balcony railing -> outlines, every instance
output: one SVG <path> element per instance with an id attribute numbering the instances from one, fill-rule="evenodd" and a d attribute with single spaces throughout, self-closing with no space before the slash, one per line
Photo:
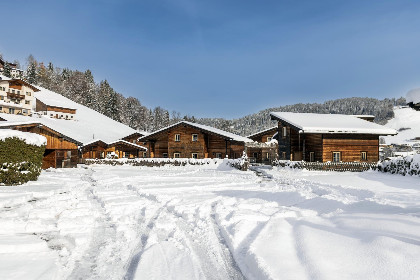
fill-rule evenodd
<path id="1" fill-rule="evenodd" d="M 8 90 L 7 95 L 10 99 L 25 99 L 25 95 L 23 94 L 14 93 L 10 91 L 9 92 Z"/>

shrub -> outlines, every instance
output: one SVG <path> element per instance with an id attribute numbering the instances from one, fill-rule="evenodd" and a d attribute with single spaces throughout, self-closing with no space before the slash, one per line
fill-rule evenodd
<path id="1" fill-rule="evenodd" d="M 45 145 L 27 144 L 25 140 L 14 136 L 3 139 L 0 139 L 0 182 L 4 185 L 16 185 L 25 183 L 28 181 L 37 179 L 41 172 L 43 155 L 45 150 Z"/>

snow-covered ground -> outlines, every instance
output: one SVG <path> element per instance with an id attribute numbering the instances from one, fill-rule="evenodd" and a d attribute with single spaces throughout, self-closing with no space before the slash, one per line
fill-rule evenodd
<path id="1" fill-rule="evenodd" d="M 168 166 L 160 168 L 121 166 L 92 166 L 88 168 L 47 170 L 42 173 L 38 181 L 15 187 L 0 186 L 0 279 L 418 279 L 420 272 L 420 182 L 418 177 L 392 175 L 375 172 L 353 173 L 320 172 L 284 169 L 258 169 L 258 177 L 254 171 L 243 172 L 210 165 L 178 167 Z"/>

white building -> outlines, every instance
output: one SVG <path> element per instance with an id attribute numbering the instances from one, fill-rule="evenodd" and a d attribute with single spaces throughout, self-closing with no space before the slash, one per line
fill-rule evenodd
<path id="1" fill-rule="evenodd" d="M 27 115 L 32 115 L 32 108 L 34 104 L 34 92 L 40 91 L 37 88 L 26 82 L 22 80 L 18 79 L 8 78 L 4 76 L 0 75 L 0 113 Z"/>

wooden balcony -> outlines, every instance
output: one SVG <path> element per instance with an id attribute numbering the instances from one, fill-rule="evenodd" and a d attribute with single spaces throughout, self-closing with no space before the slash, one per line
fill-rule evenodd
<path id="1" fill-rule="evenodd" d="M 25 95 L 23 94 L 14 93 L 10 92 L 7 92 L 7 94 L 8 98 L 13 99 L 25 99 Z"/>

